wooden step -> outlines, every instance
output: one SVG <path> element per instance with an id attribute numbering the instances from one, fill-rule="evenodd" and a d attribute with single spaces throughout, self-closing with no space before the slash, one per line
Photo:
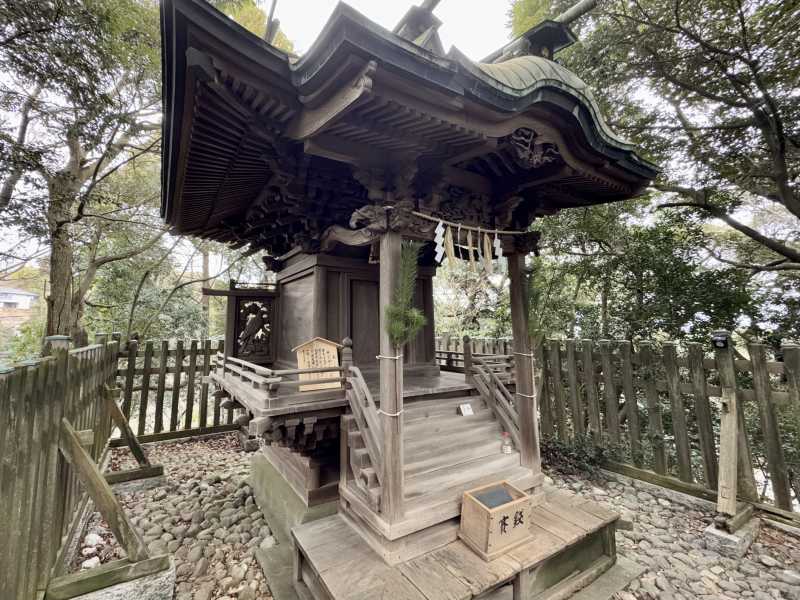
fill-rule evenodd
<path id="1" fill-rule="evenodd" d="M 497 422 L 489 422 L 470 429 L 467 435 L 452 436 L 441 439 L 435 438 L 428 438 L 404 443 L 404 462 L 409 463 L 457 450 L 466 450 L 468 447 L 501 440 L 501 428 Z"/>
<path id="2" fill-rule="evenodd" d="M 444 449 L 436 453 L 427 454 L 423 457 L 413 456 L 413 462 L 406 461 L 404 468 L 405 477 L 408 482 L 413 477 L 440 469 L 485 457 L 500 454 L 502 442 L 496 435 L 481 441 L 473 441 L 469 444 L 457 446 L 448 450 Z"/>
<path id="3" fill-rule="evenodd" d="M 418 439 L 424 436 L 440 434 L 443 436 L 454 435 L 458 432 L 468 430 L 477 425 L 495 422 L 494 413 L 485 408 L 476 411 L 473 416 L 464 416 L 456 415 L 443 417 L 424 419 L 412 422 L 404 426 L 404 439 L 408 441 Z"/>
<path id="4" fill-rule="evenodd" d="M 458 416 L 458 406 L 465 403 L 470 403 L 475 411 L 486 407 L 481 397 L 472 396 L 451 398 L 453 399 L 439 399 L 427 401 L 418 401 L 404 405 L 404 423 L 407 424 L 423 419 L 438 417 Z"/>
<path id="5" fill-rule="evenodd" d="M 494 456 L 481 458 L 440 469 L 408 479 L 405 483 L 405 499 L 410 500 L 430 494 L 440 493 L 449 489 L 459 489 L 463 492 L 471 486 L 473 482 L 484 480 L 491 481 L 505 479 L 505 471 L 512 471 L 520 467 L 520 456 L 517 451 L 510 454 L 498 454 Z"/>
<path id="6" fill-rule="evenodd" d="M 407 427 L 404 433 L 404 444 L 407 450 L 413 449 L 415 452 L 424 451 L 425 447 L 442 447 L 451 443 L 457 443 L 461 441 L 469 441 L 472 436 L 485 436 L 489 434 L 494 434 L 499 438 L 502 432 L 502 428 L 497 420 L 483 419 L 477 419 L 466 421 L 471 417 L 464 417 L 464 422 L 450 428 L 414 431 Z"/>

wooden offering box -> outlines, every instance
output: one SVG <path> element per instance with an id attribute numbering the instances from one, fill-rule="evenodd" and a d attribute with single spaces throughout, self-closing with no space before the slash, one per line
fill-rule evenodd
<path id="1" fill-rule="evenodd" d="M 462 541 L 485 560 L 490 561 L 510 550 L 530 540 L 531 536 L 530 530 L 531 508 L 530 496 L 507 482 L 503 481 L 464 492 L 459 535 Z"/>

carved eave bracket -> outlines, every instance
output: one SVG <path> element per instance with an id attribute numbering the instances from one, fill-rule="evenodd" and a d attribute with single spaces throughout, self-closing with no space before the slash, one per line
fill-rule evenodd
<path id="1" fill-rule="evenodd" d="M 321 251 L 330 251 L 338 243 L 350 246 L 366 246 L 377 242 L 383 234 L 391 231 L 400 233 L 404 238 L 427 242 L 433 240 L 436 223 L 414 214 L 415 207 L 413 202 L 409 200 L 403 200 L 392 205 L 374 204 L 365 206 L 355 211 L 350 220 L 350 229 L 337 225 L 329 227 L 322 236 L 321 243 Z"/>

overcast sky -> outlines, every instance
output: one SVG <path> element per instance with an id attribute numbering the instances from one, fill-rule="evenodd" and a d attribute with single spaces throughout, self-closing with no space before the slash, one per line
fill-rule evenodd
<path id="1" fill-rule="evenodd" d="M 453 45 L 474 60 L 480 59 L 504 45 L 510 39 L 506 21 L 509 0 L 442 0 L 434 13 L 444 22 L 439 31 L 446 51 Z M 280 19 L 282 29 L 294 44 L 296 52 L 300 54 L 306 52 L 318 35 L 337 3 L 335 0 L 277 0 L 276 17 Z M 348 0 L 348 4 L 378 24 L 391 30 L 412 4 L 421 4 L 421 0 Z M 268 13 L 271 0 L 260 0 L 261 7 Z"/>

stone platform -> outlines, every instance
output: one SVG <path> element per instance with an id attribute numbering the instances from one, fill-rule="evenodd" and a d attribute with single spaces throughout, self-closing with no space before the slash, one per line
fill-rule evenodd
<path id="1" fill-rule="evenodd" d="M 581 497 L 549 489 L 545 501 L 532 511 L 531 541 L 490 562 L 485 562 L 461 541 L 456 541 L 401 564 L 390 566 L 375 553 L 340 514 L 293 528 L 292 532 L 296 546 L 295 583 L 300 597 L 317 600 L 363 600 L 379 598 L 402 600 L 470 600 L 484 596 L 507 585 L 512 585 L 515 600 L 542 600 L 567 597 L 586 586 L 615 564 L 616 559 L 615 530 L 617 514 Z"/>

